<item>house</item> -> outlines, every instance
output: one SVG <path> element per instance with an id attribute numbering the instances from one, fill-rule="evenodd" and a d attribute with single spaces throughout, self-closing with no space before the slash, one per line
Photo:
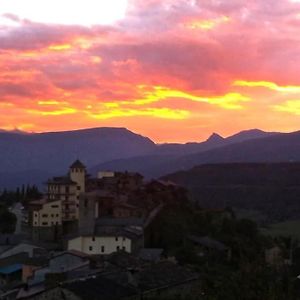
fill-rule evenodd
<path id="1" fill-rule="evenodd" d="M 47 252 L 44 248 L 37 246 L 25 243 L 21 243 L 8 249 L 5 251 L 0 255 L 0 259 L 13 256 L 14 255 L 22 253 L 28 253 L 26 254 L 30 257 L 44 256 Z"/>
<path id="2" fill-rule="evenodd" d="M 32 239 L 35 241 L 43 240 L 50 241 L 55 241 L 59 239 L 62 233 L 62 204 L 61 200 L 49 200 L 44 198 L 44 199 L 34 201 L 30 202 L 29 207 L 29 224 L 31 225 L 32 235 Z"/>
<path id="3" fill-rule="evenodd" d="M 170 262 L 163 262 L 157 264 L 145 266 L 134 270 L 119 270 L 115 272 L 110 272 L 79 278 L 69 281 L 65 281 L 53 288 L 40 291 L 34 297 L 30 297 L 30 299 L 82 300 L 117 300 L 122 299 L 126 300 L 149 299 L 156 299 L 157 296 L 164 296 L 167 298 L 178 299 L 197 292 L 199 294 L 201 288 L 198 274 L 186 268 L 182 267 Z M 25 299 L 21 297 L 19 293 L 18 299 Z"/>
<path id="4" fill-rule="evenodd" d="M 16 254 L 15 254 L 11 256 L 8 256 L 4 258 L 0 259 L 0 287 L 6 287 L 4 286 L 9 285 L 20 284 L 22 281 L 22 265 L 25 260 L 28 259 L 28 254 L 24 252 Z"/>
<path id="5" fill-rule="evenodd" d="M 98 172 L 98 174 L 97 178 L 99 179 L 106 178 L 111 178 L 115 176 L 115 172 L 111 171 L 102 171 Z"/>
<path id="6" fill-rule="evenodd" d="M 33 276 L 27 281 L 30 286 L 39 284 L 45 281 L 47 275 L 52 273 L 53 274 L 64 273 L 72 271 L 89 266 L 89 260 L 86 254 L 76 251 L 65 251 L 60 253 L 49 259 L 48 264 L 41 268 L 36 269 L 33 273 Z"/>
<path id="7" fill-rule="evenodd" d="M 30 279 L 33 276 L 35 271 L 47 265 L 48 263 L 48 259 L 45 257 L 33 257 L 31 258 L 25 259 L 22 264 L 22 281 L 25 283 L 27 283 L 29 278 Z"/>
<path id="8" fill-rule="evenodd" d="M 134 205 L 124 202 L 119 202 L 114 205 L 112 209 L 113 211 L 112 215 L 116 218 L 124 218 L 135 217 L 139 217 L 143 216 L 143 209 L 140 208 Z"/>
<path id="9" fill-rule="evenodd" d="M 82 235 L 69 239 L 67 246 L 68 250 L 73 250 L 80 251 L 86 254 L 93 255 L 108 255 L 114 252 L 119 251 L 125 251 L 129 253 L 135 252 L 138 249 L 143 246 L 143 232 L 135 228 L 126 227 L 121 229 L 117 229 L 113 231 L 105 232 L 105 230 L 96 231 L 94 235 Z"/>
<path id="10" fill-rule="evenodd" d="M 21 282 L 22 278 L 22 264 L 15 263 L 8 266 L 2 267 L 0 267 L 0 286 L 4 286 L 8 284 L 16 283 L 17 282 Z"/>
<path id="11" fill-rule="evenodd" d="M 199 256 L 211 255 L 215 255 L 216 254 L 219 256 L 225 257 L 228 260 L 232 259 L 231 258 L 231 249 L 221 242 L 211 238 L 207 236 L 201 237 L 193 235 L 189 235 L 191 236 L 188 236 L 188 240 L 192 243 L 197 250 Z"/>
<path id="12" fill-rule="evenodd" d="M 93 276 L 91 277 L 78 279 L 70 281 L 65 283 L 60 286 L 50 289 L 41 289 L 37 290 L 35 295 L 30 294 L 24 290 L 19 294 L 17 299 L 28 299 L 28 295 L 32 300 L 48 299 L 63 300 L 87 300 L 85 299 L 94 300 L 117 300 L 122 299 L 127 300 L 132 299 L 136 299 L 136 290 L 129 286 L 124 286 L 114 281 L 101 276 Z"/>

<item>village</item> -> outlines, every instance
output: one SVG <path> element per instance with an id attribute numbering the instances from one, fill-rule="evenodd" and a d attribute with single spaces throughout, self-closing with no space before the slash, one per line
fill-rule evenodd
<path id="1" fill-rule="evenodd" d="M 28 201 L 25 207 L 21 207 L 20 228 L 18 233 L 0 235 L 0 299 L 169 299 L 191 299 L 189 295 L 195 295 L 195 299 L 205 299 L 205 289 L 203 283 L 203 269 L 199 270 L 199 266 L 207 265 L 211 262 L 230 266 L 241 262 L 230 239 L 238 235 L 246 241 L 255 244 L 260 238 L 253 225 L 246 222 L 235 221 L 232 211 L 224 209 L 207 211 L 197 208 L 188 203 L 186 190 L 170 181 L 155 180 L 145 181 L 140 173 L 99 171 L 96 177 L 90 176 L 82 162 L 76 159 L 64 176 L 50 178 L 45 184 L 47 191 L 38 199 Z M 257 259 L 268 265 L 283 268 L 291 263 L 288 255 L 284 255 L 281 247 L 272 242 L 267 246 L 255 245 L 256 252 L 265 251 Z M 212 228 L 221 228 L 220 239 L 212 237 Z M 228 230 L 236 225 L 236 232 Z M 221 242 L 228 236 L 228 243 Z"/>
<path id="2" fill-rule="evenodd" d="M 178 292 L 183 287 L 191 288 L 199 279 L 199 275 L 176 264 L 174 258 L 164 256 L 164 249 L 156 248 L 146 248 L 147 230 L 165 205 L 173 199 L 173 194 L 180 188 L 174 184 L 160 181 L 152 181 L 145 184 L 141 175 L 136 173 L 99 172 L 97 178 L 92 178 L 87 174 L 85 166 L 78 160 L 71 165 L 66 176 L 50 178 L 46 183 L 46 192 L 41 199 L 29 202 L 26 208 L 22 207 L 22 226 L 26 229 L 18 234 L 1 235 L 0 244 L 0 299 L 61 299 L 95 299 L 98 294 L 103 294 L 104 299 L 140 299 L 142 295 L 151 297 L 159 291 Z"/>

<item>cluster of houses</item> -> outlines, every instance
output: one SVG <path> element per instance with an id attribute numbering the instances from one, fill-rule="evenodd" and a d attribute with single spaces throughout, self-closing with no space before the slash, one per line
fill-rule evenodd
<path id="1" fill-rule="evenodd" d="M 141 174 L 125 172 L 99 172 L 96 177 L 89 176 L 84 165 L 78 159 L 70 167 L 67 175 L 49 179 L 46 183 L 46 192 L 40 200 L 31 201 L 26 209 L 27 236 L 19 235 L 0 235 L 0 299 L 139 299 L 151 297 L 157 293 L 182 293 L 198 286 L 199 275 L 176 264 L 173 258 L 165 257 L 163 249 L 145 248 L 145 239 L 148 226 L 152 223 L 179 187 L 169 182 L 153 181 L 145 183 Z"/>
<path id="2" fill-rule="evenodd" d="M 144 231 L 164 205 L 164 201 L 159 197 L 162 191 L 162 186 L 168 187 L 169 183 L 164 183 L 157 181 L 144 184 L 142 176 L 138 173 L 118 172 L 100 172 L 96 178 L 89 176 L 86 171 L 86 167 L 77 159 L 70 167 L 68 174 L 64 176 L 51 178 L 47 183 L 47 192 L 42 199 L 30 202 L 28 210 L 28 222 L 31 232 L 32 240 L 36 242 L 52 242 L 60 245 L 68 250 L 74 250 L 89 254 L 107 255 L 119 250 L 123 250 L 129 253 L 133 253 L 142 248 L 144 244 Z"/>
<path id="3" fill-rule="evenodd" d="M 17 299 L 57 299 L 61 300 L 102 299 L 154 299 L 158 295 L 175 298 L 189 294 L 201 294 L 201 285 L 199 279 L 199 274 L 186 267 L 179 266 L 173 257 L 168 257 L 163 249 L 150 248 L 146 241 L 151 233 L 148 229 L 167 205 L 174 202 L 174 197 L 180 198 L 185 191 L 174 183 L 157 180 L 145 182 L 140 174 L 125 172 L 99 172 L 96 177 L 89 176 L 84 165 L 78 159 L 70 167 L 66 176 L 52 178 L 46 182 L 46 192 L 40 200 L 31 201 L 26 209 L 26 230 L 22 234 L 0 235 L 0 299 L 10 300 Z M 211 238 L 192 235 L 186 237 L 187 242 L 196 250 L 200 256 L 217 252 L 227 260 L 231 259 L 231 249 L 222 243 Z M 280 259 L 281 253 L 273 249 L 268 256 L 270 263 Z"/>

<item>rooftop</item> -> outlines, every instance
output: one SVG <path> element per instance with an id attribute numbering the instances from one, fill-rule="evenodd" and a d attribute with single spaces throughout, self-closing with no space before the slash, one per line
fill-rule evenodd
<path id="1" fill-rule="evenodd" d="M 12 265 L 0 268 L 0 274 L 8 275 L 9 274 L 14 273 L 18 271 L 22 270 L 22 264 L 14 264 Z"/>
<path id="2" fill-rule="evenodd" d="M 64 185 L 75 185 L 77 184 L 68 177 L 69 176 L 61 176 L 57 177 L 54 177 L 48 180 L 47 183 L 47 184 Z"/>
<path id="3" fill-rule="evenodd" d="M 143 248 L 139 251 L 138 256 L 139 258 L 145 261 L 153 261 L 151 262 L 159 261 L 161 257 L 164 250 L 159 248 Z"/>
<path id="4" fill-rule="evenodd" d="M 137 218 L 133 217 L 131 218 L 98 218 L 96 221 L 96 227 L 97 225 L 100 226 L 139 226 L 143 227 L 144 223 L 144 218 Z"/>
<path id="5" fill-rule="evenodd" d="M 115 282 L 104 277 L 94 277 L 92 278 L 79 280 L 63 285 L 63 289 L 64 288 L 72 292 L 76 295 L 81 299 L 98 300 L 112 300 L 124 298 L 132 296 L 136 294 L 135 290 L 129 287 L 122 286 Z"/>
<path id="6" fill-rule="evenodd" d="M 194 235 L 190 235 L 188 238 L 193 242 L 199 245 L 203 246 L 207 248 L 216 249 L 214 250 L 224 251 L 228 249 L 228 247 L 221 242 L 220 242 L 209 237 L 208 236 L 200 237 Z"/>
<path id="7" fill-rule="evenodd" d="M 79 169 L 85 169 L 86 167 L 81 161 L 77 159 L 70 167 L 72 169 L 76 168 Z"/>

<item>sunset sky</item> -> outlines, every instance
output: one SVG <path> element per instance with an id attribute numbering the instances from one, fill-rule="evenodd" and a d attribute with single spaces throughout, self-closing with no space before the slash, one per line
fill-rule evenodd
<path id="1" fill-rule="evenodd" d="M 291 131 L 300 130 L 300 0 L 229 0 L 75 0 L 0 0 L 0 128 L 7 130 L 18 129 L 31 132 L 56 131 L 104 126 L 123 127 L 147 136 L 157 142 L 174 142 L 199 141 L 207 138 L 213 131 L 225 136 L 244 129 L 259 128 L 268 131 Z"/>

